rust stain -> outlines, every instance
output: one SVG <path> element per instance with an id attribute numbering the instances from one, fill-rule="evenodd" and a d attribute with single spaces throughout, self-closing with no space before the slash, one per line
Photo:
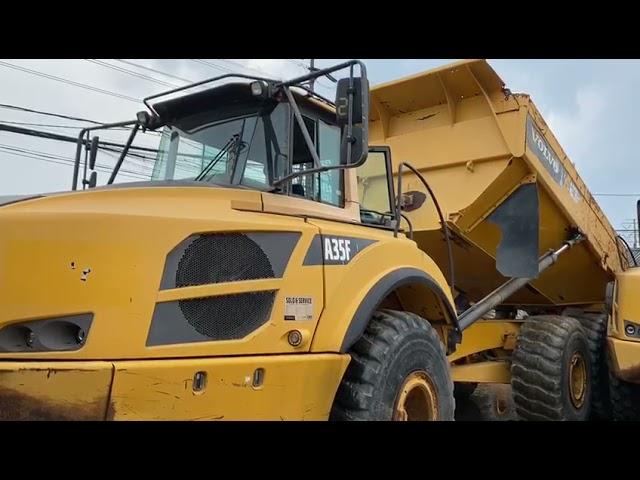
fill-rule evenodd
<path id="1" fill-rule="evenodd" d="M 57 402 L 40 399 L 6 388 L 0 388 L 0 421 L 88 421 L 103 420 L 105 411 L 105 402 L 99 399 L 91 402 L 61 404 Z"/>

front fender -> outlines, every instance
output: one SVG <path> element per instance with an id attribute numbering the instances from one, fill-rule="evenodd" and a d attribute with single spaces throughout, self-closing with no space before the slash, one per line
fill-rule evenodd
<path id="1" fill-rule="evenodd" d="M 403 300 L 410 304 L 407 309 L 431 320 L 443 320 L 455 324 L 456 318 L 452 295 L 443 274 L 433 260 L 416 247 L 415 243 L 409 240 L 396 238 L 390 235 L 379 235 L 375 242 L 356 256 L 348 265 L 325 265 L 325 307 L 314 335 L 311 351 L 346 352 L 363 333 L 371 316 L 387 296 L 399 288 L 405 288 Z"/>

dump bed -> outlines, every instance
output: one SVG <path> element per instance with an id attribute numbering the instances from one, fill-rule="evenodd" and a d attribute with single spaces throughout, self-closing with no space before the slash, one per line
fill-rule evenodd
<path id="1" fill-rule="evenodd" d="M 477 301 L 510 277 L 539 277 L 509 299 L 509 303 L 521 305 L 586 305 L 603 302 L 606 284 L 627 261 L 620 251 L 615 232 L 529 96 L 510 92 L 492 68 L 483 59 L 457 63 L 371 88 L 370 144 L 391 146 L 394 169 L 402 161 L 410 163 L 424 175 L 436 194 L 454 237 L 456 288 L 471 301 Z M 422 205 L 405 213 L 413 225 L 414 239 L 447 273 L 446 247 L 432 200 L 428 198 Z M 554 266 L 538 276 L 536 258 L 551 249 L 558 248 L 575 230 L 584 233 L 587 240 L 570 251 Z M 415 176 L 407 173 L 403 180 L 404 192 L 426 192 Z M 385 188 L 380 178 L 379 189 Z"/>

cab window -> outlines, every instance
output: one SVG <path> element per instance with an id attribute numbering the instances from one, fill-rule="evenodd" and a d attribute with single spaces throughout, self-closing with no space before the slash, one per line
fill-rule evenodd
<path id="1" fill-rule="evenodd" d="M 388 225 L 394 217 L 394 210 L 393 177 L 390 168 L 390 154 L 387 148 L 370 148 L 366 162 L 356 170 L 361 219 L 362 223 L 380 225 Z"/>
<path id="2" fill-rule="evenodd" d="M 291 188 L 291 193 L 311 200 L 342 207 L 344 202 L 343 170 L 333 170 L 317 174 L 301 176 L 293 180 Z M 340 161 L 340 129 L 319 119 L 313 119 L 303 115 L 303 119 L 312 141 L 316 146 L 316 150 L 322 166 L 338 166 Z M 296 172 L 308 170 L 315 168 L 312 156 L 308 149 L 301 129 L 294 118 L 293 139 L 292 172 Z"/>

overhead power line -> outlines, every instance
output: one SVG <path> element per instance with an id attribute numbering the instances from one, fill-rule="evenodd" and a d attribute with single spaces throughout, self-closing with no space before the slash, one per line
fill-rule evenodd
<path id="1" fill-rule="evenodd" d="M 103 89 L 82 83 L 73 81 L 68 79 L 48 74 L 35 70 L 13 64 L 8 62 L 0 61 L 0 65 L 8 68 L 56 81 L 80 88 L 110 96 L 137 103 L 141 103 L 141 100 L 133 97 L 108 90 Z"/>
<path id="2" fill-rule="evenodd" d="M 49 112 L 42 111 L 14 105 L 6 104 L 0 104 L 0 108 L 10 109 L 20 111 L 39 114 L 42 115 L 56 117 L 71 120 L 96 124 L 102 124 L 105 122 L 101 122 L 84 118 L 71 116 Z"/>
<path id="3" fill-rule="evenodd" d="M 64 135 L 19 127 L 0 123 L 0 131 L 6 131 L 14 133 L 62 141 L 73 143 L 77 143 L 77 138 Z M 131 145 L 130 150 L 146 151 L 145 152 L 157 153 L 158 149 L 136 146 Z M 98 143 L 105 146 L 124 148 L 124 144 L 117 143 L 113 142 L 101 141 Z M 82 139 L 83 144 L 87 143 L 86 139 Z"/>
<path id="4" fill-rule="evenodd" d="M 231 69 L 226 67 L 215 64 L 212 62 L 207 61 L 200 59 L 190 59 L 194 62 L 205 65 L 218 70 L 229 72 L 234 72 Z"/>
<path id="5" fill-rule="evenodd" d="M 160 70 L 155 69 L 150 67 L 126 60 L 120 59 L 114 59 L 115 61 L 149 71 L 163 75 L 170 78 L 188 83 L 195 83 L 196 81 L 177 76 Z"/>
<path id="6" fill-rule="evenodd" d="M 48 154 L 34 150 L 23 149 L 16 147 L 0 144 L 0 152 L 20 157 L 33 159 L 61 165 L 72 166 L 74 165 L 74 160 L 65 157 Z M 121 170 L 123 176 L 134 178 L 146 178 L 150 176 L 143 173 L 126 170 Z M 111 173 L 111 167 L 103 165 L 96 165 L 97 169 L 105 173 Z"/>
<path id="7" fill-rule="evenodd" d="M 110 64 L 106 62 L 94 59 L 84 59 L 87 61 L 103 67 L 108 68 L 112 70 L 127 74 L 131 76 L 145 80 L 167 87 L 177 88 L 179 85 L 165 81 L 127 69 Z"/>

